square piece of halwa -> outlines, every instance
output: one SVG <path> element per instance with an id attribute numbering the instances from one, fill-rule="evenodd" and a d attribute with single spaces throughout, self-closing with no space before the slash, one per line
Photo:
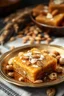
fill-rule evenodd
<path id="1" fill-rule="evenodd" d="M 42 50 L 40 50 L 36 48 L 32 48 L 32 49 L 26 52 L 19 52 L 19 53 L 15 58 L 14 56 L 13 62 L 13 66 L 14 70 L 21 74 L 22 76 L 27 78 L 28 79 L 32 82 L 36 81 L 37 80 L 41 80 L 43 77 L 45 73 L 50 73 L 51 71 L 55 71 L 57 63 L 57 59 L 53 57 L 44 51 Z"/>

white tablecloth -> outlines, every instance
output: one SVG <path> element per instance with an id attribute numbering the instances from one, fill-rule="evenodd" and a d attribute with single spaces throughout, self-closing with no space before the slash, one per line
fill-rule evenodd
<path id="1" fill-rule="evenodd" d="M 46 96 L 46 89 L 48 88 L 34 88 L 20 87 L 16 86 L 9 83 L 5 81 L 0 77 L 0 96 Z M 0 51 L 1 49 L 3 53 L 7 52 L 11 46 L 15 46 L 16 47 L 24 45 L 22 43 L 22 39 L 18 39 L 12 42 L 9 42 L 3 46 L 0 46 Z M 64 96 L 63 93 L 64 95 L 64 83 L 62 83 L 58 85 L 53 86 L 57 89 L 57 93 L 56 96 Z M 50 43 L 52 44 L 61 45 L 59 46 L 64 46 L 64 38 L 56 38 L 56 40 L 55 38 L 53 42 Z M 29 43 L 30 42 L 26 43 L 29 44 Z M 41 42 L 44 43 L 46 42 Z"/>

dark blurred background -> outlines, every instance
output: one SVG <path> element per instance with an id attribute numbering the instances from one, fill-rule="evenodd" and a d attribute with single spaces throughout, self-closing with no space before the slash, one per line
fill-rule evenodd
<path id="1" fill-rule="evenodd" d="M 21 0 L 21 4 L 26 5 L 24 6 L 28 6 L 41 3 L 48 3 L 50 1 L 48 0 Z"/>
<path id="2" fill-rule="evenodd" d="M 37 4 L 43 3 L 48 4 L 49 0 L 0 0 L 0 18 L 2 16 L 6 16 L 10 14 L 12 12 L 16 11 L 18 9 L 23 8 L 29 6 L 31 6 Z"/>

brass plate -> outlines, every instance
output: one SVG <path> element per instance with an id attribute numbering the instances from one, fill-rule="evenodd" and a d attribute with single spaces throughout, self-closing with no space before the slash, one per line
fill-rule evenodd
<path id="1" fill-rule="evenodd" d="M 1 56 L 0 61 L 0 74 L 4 80 L 5 80 L 10 83 L 20 86 L 27 87 L 42 87 L 55 85 L 60 83 L 64 81 L 64 74 L 58 77 L 59 78 L 53 81 L 40 83 L 39 84 L 35 84 L 30 82 L 23 82 L 17 81 L 13 79 L 12 79 L 6 75 L 4 71 L 3 70 L 3 66 L 4 62 L 8 62 L 9 59 L 14 56 L 18 54 L 19 51 L 25 51 L 34 47 L 41 49 L 44 48 L 42 49 L 47 49 L 49 51 L 55 50 L 59 51 L 63 56 L 64 54 L 64 48 L 60 46 L 55 45 L 51 45 L 41 44 L 37 45 L 33 44 L 35 45 L 27 45 L 13 49 L 13 50 L 6 53 Z"/>

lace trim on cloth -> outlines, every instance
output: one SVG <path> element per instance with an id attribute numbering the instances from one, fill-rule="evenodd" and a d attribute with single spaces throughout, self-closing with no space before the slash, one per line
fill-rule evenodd
<path id="1" fill-rule="evenodd" d="M 9 96 L 20 96 L 20 95 L 7 86 L 3 83 L 1 81 L 0 83 L 0 90 L 1 90 L 7 94 Z"/>

